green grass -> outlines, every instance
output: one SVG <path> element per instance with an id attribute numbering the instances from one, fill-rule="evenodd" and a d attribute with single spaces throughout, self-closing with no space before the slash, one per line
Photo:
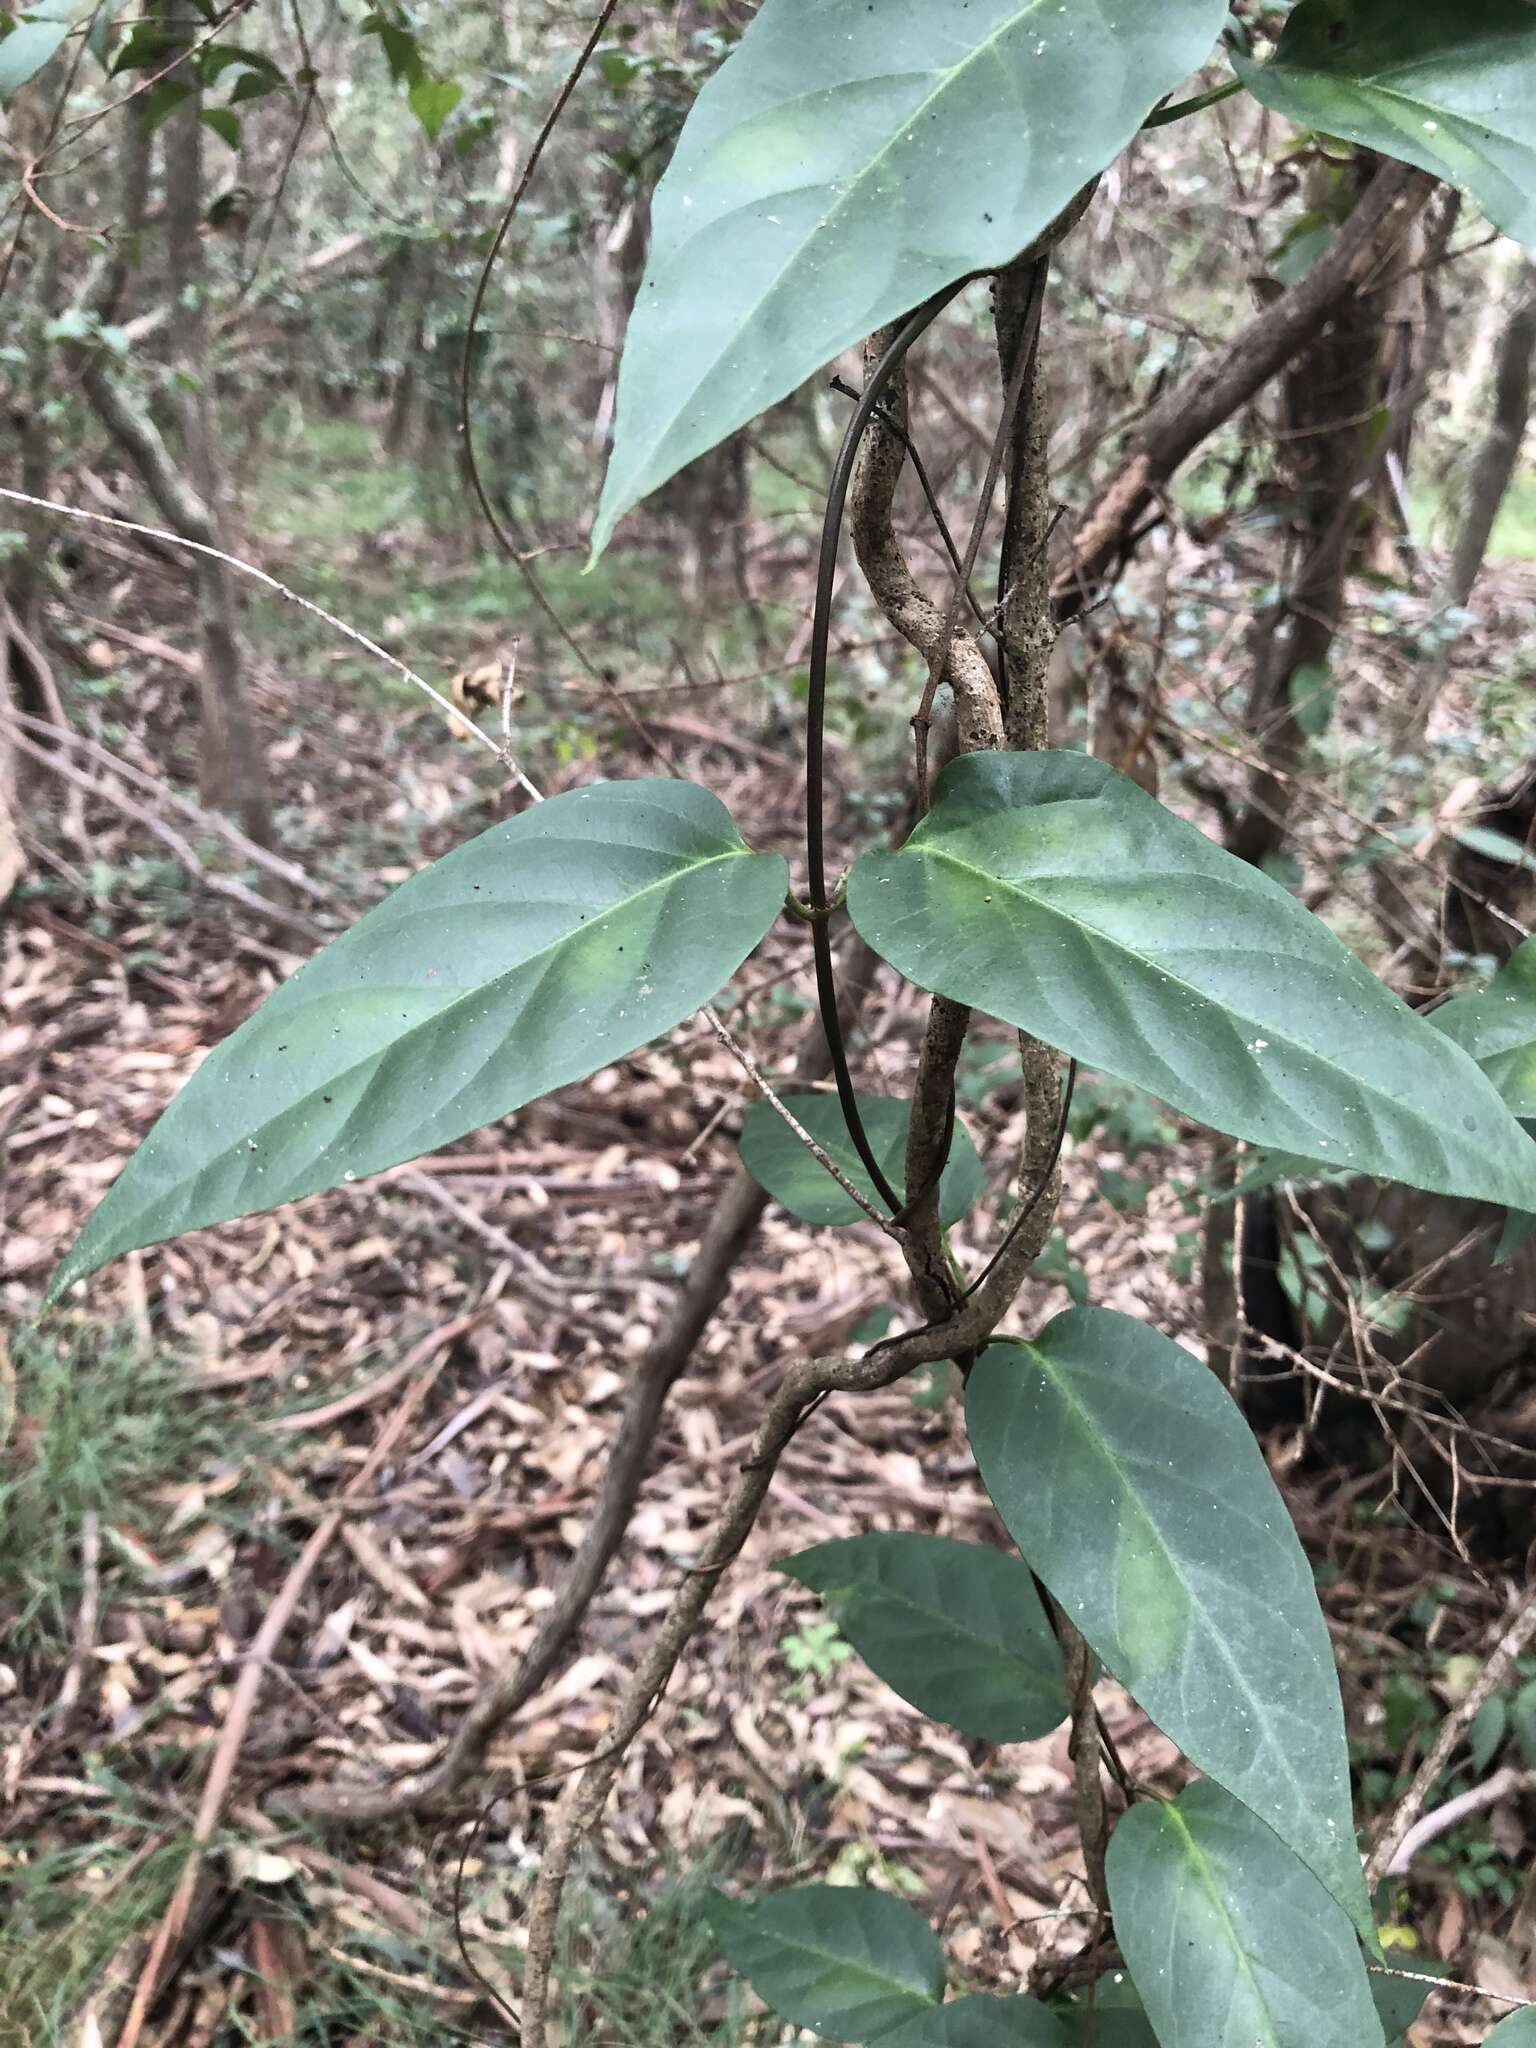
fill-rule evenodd
<path id="1" fill-rule="evenodd" d="M 573 1887 L 551 2015 L 552 2036 L 588 2048 L 761 2048 L 800 2037 L 771 2019 L 747 2017 L 750 1995 L 724 1976 L 703 1912 L 710 1873 L 703 1868 L 666 1876 L 644 1897 L 622 1899 L 590 1887 Z M 90 1995 L 101 2000 L 104 1975 L 119 1952 L 136 1959 L 133 1938 L 150 1935 L 176 1882 L 182 1849 L 155 1844 L 141 1817 L 115 1812 L 111 1840 L 53 1848 L 0 1860 L 0 2048 L 76 2048 L 82 2006 Z M 445 1916 L 426 1939 L 415 1941 L 317 1913 L 302 1879 L 247 1895 L 234 1908 L 292 1917 L 304 1956 L 291 2048 L 326 2048 L 356 2039 L 385 2048 L 480 2048 L 514 2036 L 481 2008 L 432 1996 L 429 1988 L 470 1989 Z M 215 2036 L 215 2048 L 240 2048 L 260 2041 L 250 2000 Z M 235 1918 L 209 1936 L 227 1951 L 242 1948 L 242 1925 Z"/>
<path id="2" fill-rule="evenodd" d="M 121 1525 L 152 1545 L 172 1506 L 156 1493 L 226 1469 L 245 1452 L 245 1433 L 232 1425 L 224 1403 L 188 1401 L 181 1361 L 162 1351 L 144 1351 L 138 1334 L 127 1326 L 55 1323 L 44 1330 L 20 1328 L 11 1340 L 15 1390 L 0 1394 L 0 1634 L 13 1658 L 47 1657 L 69 1641 L 80 1588 L 81 1539 L 86 1513 L 95 1513 L 102 1531 L 102 1600 L 106 1602 L 125 1573 L 108 1532 Z M 220 1512 L 230 1513 L 238 1497 L 234 1490 L 220 1502 Z"/>
<path id="3" fill-rule="evenodd" d="M 130 1828 L 108 1844 L 93 1840 L 27 1850 L 22 1844 L 0 1853 L 0 2048 L 76 2048 L 78 2031 L 71 2022 L 124 1943 L 152 1928 L 168 1901 L 184 1855 L 180 1845 L 159 1844 L 139 1828 Z"/>

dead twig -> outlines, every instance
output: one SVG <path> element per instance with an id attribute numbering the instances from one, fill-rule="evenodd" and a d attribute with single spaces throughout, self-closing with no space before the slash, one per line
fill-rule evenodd
<path id="1" fill-rule="evenodd" d="M 263 1676 L 318 1564 L 343 1524 L 344 1514 L 334 1505 L 309 1539 L 292 1567 L 244 1656 L 195 1817 L 191 1851 L 144 1963 L 117 2048 L 137 2048 L 166 1958 L 183 1931 L 193 1899 L 204 1852 L 221 1817 L 237 1763 L 259 1695 Z M 414 1418 L 443 1368 L 448 1349 L 438 1332 L 439 1351 L 380 1430 L 365 1460 L 341 1492 L 341 1501 L 356 1497 L 367 1488 Z"/>
<path id="2" fill-rule="evenodd" d="M 1445 1767 L 1484 1703 L 1502 1687 L 1517 1659 L 1536 1637 L 1536 1595 L 1528 1594 L 1476 1680 L 1443 1721 L 1435 1739 L 1409 1787 L 1368 1855 L 1365 1868 L 1367 1885 L 1372 1889 L 1398 1868 L 1398 1858 L 1428 1798 Z"/>

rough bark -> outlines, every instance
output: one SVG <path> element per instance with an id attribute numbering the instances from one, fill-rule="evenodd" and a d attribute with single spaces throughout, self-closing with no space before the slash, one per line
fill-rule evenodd
<path id="1" fill-rule="evenodd" d="M 1306 753 L 1304 698 L 1322 688 L 1343 608 L 1346 581 L 1363 531 L 1366 489 L 1385 453 L 1376 416 L 1383 393 L 1383 359 L 1396 269 L 1390 249 L 1382 252 L 1369 277 L 1341 291 L 1324 323 L 1284 376 L 1282 405 L 1282 453 L 1295 501 L 1292 538 L 1295 566 L 1283 596 L 1258 627 L 1247 715 L 1250 742 L 1263 760 L 1250 774 L 1245 802 L 1227 836 L 1229 850 L 1256 866 L 1280 851 L 1288 835 L 1293 798 Z M 1358 167 L 1364 186 L 1340 235 L 1342 241 L 1389 172 L 1366 160 Z"/>
<path id="2" fill-rule="evenodd" d="M 1212 433 L 1250 401 L 1322 329 L 1341 300 L 1372 280 L 1435 189 L 1434 179 L 1396 163 L 1379 172 L 1336 241 L 1312 269 L 1161 398 L 1139 422 L 1121 466 L 1075 529 L 1064 565 L 1053 581 L 1057 617 L 1073 617 L 1100 588 L 1114 579 L 1130 553 L 1138 527 L 1156 509 L 1162 492 L 1180 466 Z"/>

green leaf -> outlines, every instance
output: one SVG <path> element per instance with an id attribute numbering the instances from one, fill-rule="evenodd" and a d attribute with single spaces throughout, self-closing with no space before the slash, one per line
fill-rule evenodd
<path id="1" fill-rule="evenodd" d="M 429 139 L 435 142 L 444 124 L 463 98 L 463 87 L 457 81 L 425 77 L 411 86 L 408 95 L 409 105 Z"/>
<path id="2" fill-rule="evenodd" d="M 1536 1769 L 1536 1678 L 1524 1684 L 1511 1703 L 1510 1716 L 1516 1740 L 1527 1769 Z"/>
<path id="3" fill-rule="evenodd" d="M 263 53 L 232 44 L 216 43 L 205 47 L 198 58 L 199 73 L 204 83 L 211 85 L 228 69 L 238 67 L 249 73 L 261 74 L 273 86 L 283 84 L 283 73 L 273 59 Z"/>
<path id="4" fill-rule="evenodd" d="M 231 148 L 238 151 L 241 143 L 241 125 L 238 117 L 226 108 L 208 108 L 201 111 L 199 117 L 202 122 Z"/>
<path id="5" fill-rule="evenodd" d="M 1197 1781 L 1173 1803 L 1138 1802 L 1120 1819 L 1110 1841 L 1105 1867 L 1116 1935 L 1163 2048 L 1383 2048 L 1384 2037 L 1353 1929 L 1313 1875 L 1249 1809 L 1213 1783 Z"/>
<path id="6" fill-rule="evenodd" d="M 1469 1758 L 1474 1779 L 1480 1779 L 1504 1741 L 1509 1727 L 1508 1709 L 1504 1699 L 1496 1694 L 1484 1701 L 1474 1718 L 1467 1734 Z"/>
<path id="7" fill-rule="evenodd" d="M 161 79 L 150 88 L 143 98 L 142 121 L 147 131 L 152 133 L 159 128 L 187 101 L 196 97 L 197 87 L 183 78 L 172 76 Z"/>
<path id="8" fill-rule="evenodd" d="M 1019 1558 L 982 1545 L 911 1533 L 880 1533 L 823 1544 L 783 1561 L 778 1568 L 822 1596 L 841 1632 L 878 1676 L 919 1711 L 986 1741 L 1015 1742 L 1044 1736 L 1068 1717 L 1069 1705 L 1058 1649 L 1027 1566 Z"/>
<path id="9" fill-rule="evenodd" d="M 1354 1837 L 1343 1715 L 1331 1647 L 1306 1557 L 1248 1425 L 1214 1374 L 1181 1347 L 1131 1318 L 1101 1309 L 1073 1309 L 1052 1320 L 1032 1344 L 994 1343 L 972 1371 L 967 1392 L 967 1428 L 985 1485 L 1015 1543 L 1102 1661 L 1193 1763 L 1267 1821 L 1374 1940 Z"/>
<path id="10" fill-rule="evenodd" d="M 1526 939 L 1482 992 L 1455 998 L 1432 1013 L 1432 1024 L 1457 1043 L 1482 1069 L 1513 1116 L 1536 1118 L 1536 939 Z"/>
<path id="11" fill-rule="evenodd" d="M 1316 739 L 1325 734 L 1331 722 L 1337 692 L 1332 685 L 1331 673 L 1326 664 L 1308 663 L 1295 668 L 1289 679 L 1288 694 L 1297 725 L 1305 738 Z"/>
<path id="12" fill-rule="evenodd" d="M 892 1896 L 864 1888 L 810 1886 L 782 1891 L 745 1906 L 712 1891 L 706 1915 L 726 1957 L 778 2015 L 834 2040 L 865 2042 L 938 2004 L 946 1982 L 944 1950 L 930 1927 L 913 1908 Z"/>
<path id="13" fill-rule="evenodd" d="M 122 1252 L 367 1175 L 426 1152 L 596 1070 L 666 1032 L 714 994 L 766 932 L 781 908 L 788 872 L 780 855 L 749 853 L 717 798 L 688 782 L 608 783 L 558 796 L 484 833 L 409 880 L 303 968 L 200 1065 L 103 1201 L 50 1283 L 49 1298 Z"/>
<path id="14" fill-rule="evenodd" d="M 1078 2002 L 1061 2011 L 1061 2021 L 1074 2048 L 1159 2048 L 1158 2040 L 1127 1977 L 1120 1975 L 1117 1981 L 1107 1977 L 1097 1980 L 1093 2006 L 1089 2007 L 1085 1993 Z M 1108 2002 L 1118 1993 L 1115 2004 Z M 1116 1991 L 1106 1989 L 1113 1983 Z"/>
<path id="15" fill-rule="evenodd" d="M 1447 828 L 1450 837 L 1473 852 L 1506 865 L 1530 870 L 1536 868 L 1536 857 L 1518 840 L 1490 828 L 1473 824 L 1452 824 Z"/>
<path id="16" fill-rule="evenodd" d="M 847 905 L 860 935 L 903 973 L 924 987 L 997 1016 L 1100 1070 L 1137 1083 L 1189 1115 L 1254 1143 L 1441 1192 L 1536 1210 L 1536 1150 L 1471 1060 L 1396 998 L 1285 889 L 1221 849 L 1106 764 L 1073 753 L 969 755 L 944 769 L 932 811 L 901 850 L 866 852 L 851 873 Z"/>
<path id="17" fill-rule="evenodd" d="M 1527 2005 L 1510 2014 L 1498 2024 L 1486 2038 L 1485 2048 L 1536 2048 L 1536 2005 Z"/>
<path id="18" fill-rule="evenodd" d="M 1234 53 L 1233 64 L 1258 99 L 1300 124 L 1401 159 L 1470 191 L 1497 226 L 1523 242 L 1536 242 L 1536 13 L 1525 0 L 1306 0 L 1290 13 L 1271 60 L 1257 64 Z"/>
<path id="19" fill-rule="evenodd" d="M 835 355 L 968 272 L 999 267 L 1027 247 L 1132 138 L 1154 103 L 1206 59 L 1226 17 L 1225 0 L 1163 0 L 1155 7 L 1069 9 L 1059 0 L 973 0 L 965 7 L 906 0 L 764 0 L 737 48 L 701 91 L 655 199 L 651 253 L 622 358 L 614 447 L 593 539 L 595 558 L 624 514 L 685 464 L 788 394 Z"/>
<path id="20" fill-rule="evenodd" d="M 841 1226 L 864 1220 L 864 1214 L 802 1144 L 768 1102 L 758 1100 L 745 1113 L 739 1149 L 741 1162 L 761 1186 L 796 1218 L 812 1224 Z M 823 1093 L 790 1093 L 780 1099 L 866 1197 L 880 1207 L 874 1186 L 851 1141 L 837 1096 Z M 911 1104 L 899 1098 L 858 1096 L 861 1118 L 891 1186 L 904 1191 L 904 1163 Z M 940 1184 L 940 1218 L 946 1228 L 968 1213 L 985 1189 L 984 1170 L 968 1131 L 956 1120 L 949 1160 Z"/>
<path id="21" fill-rule="evenodd" d="M 971 1995 L 947 2003 L 878 2035 L 878 2048 L 1067 2048 L 1067 2038 L 1059 2022 L 1044 2005 L 1026 1996 L 1001 1997 Z"/>
<path id="22" fill-rule="evenodd" d="M 409 28 L 378 11 L 365 17 L 359 25 L 360 33 L 377 35 L 388 63 L 392 80 L 397 84 L 404 82 L 414 86 L 427 76 L 416 36 Z"/>
<path id="23" fill-rule="evenodd" d="M 69 32 L 68 20 L 21 19 L 0 40 L 0 100 L 7 100 L 42 69 L 63 43 Z"/>
<path id="24" fill-rule="evenodd" d="M 1403 1978 L 1372 1973 L 1370 1977 L 1371 1993 L 1389 2048 L 1403 2048 L 1408 2027 L 1418 2018 L 1432 1987 L 1426 1983 L 1412 1983 Z M 1432 1967 L 1442 1973 L 1445 1966 L 1437 1964 Z"/>

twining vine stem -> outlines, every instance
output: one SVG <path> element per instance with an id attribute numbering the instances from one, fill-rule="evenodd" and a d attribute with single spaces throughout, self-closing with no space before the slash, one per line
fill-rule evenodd
<path id="1" fill-rule="evenodd" d="M 833 470 L 823 522 L 809 659 L 806 764 L 806 843 L 811 909 L 824 913 L 830 908 L 826 876 L 824 822 L 825 710 L 833 593 L 840 538 L 849 486 L 860 443 L 887 389 L 911 348 L 970 280 L 967 276 L 945 288 L 908 316 L 867 382 L 845 432 Z M 894 1215 L 904 1205 L 881 1167 L 859 1113 L 840 1023 L 828 917 L 820 914 L 812 925 L 817 993 L 838 1095 L 849 1136 L 879 1195 Z"/>

